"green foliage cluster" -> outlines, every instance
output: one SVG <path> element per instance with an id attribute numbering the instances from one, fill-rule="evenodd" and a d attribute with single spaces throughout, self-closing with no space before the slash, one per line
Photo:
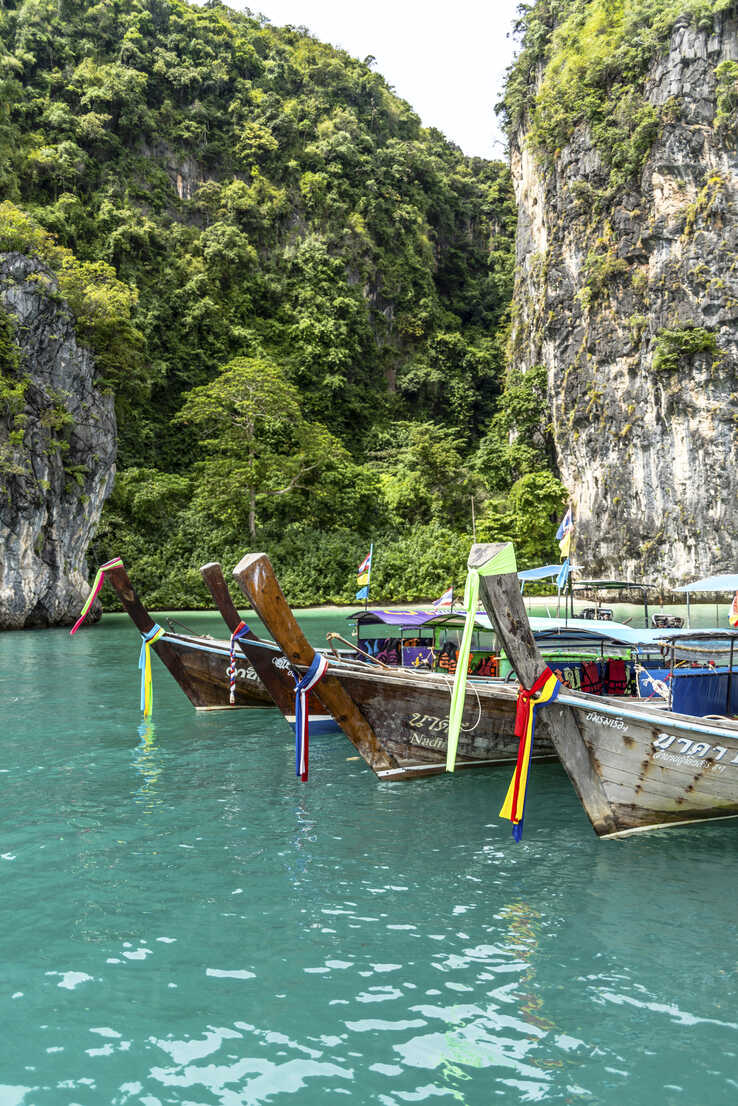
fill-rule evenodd
<path id="1" fill-rule="evenodd" d="M 718 64 L 715 70 L 717 107 L 715 122 L 716 127 L 734 126 L 738 109 L 738 62 L 731 60 L 724 60 Z"/>
<path id="2" fill-rule="evenodd" d="M 662 329 L 656 334 L 652 360 L 652 371 L 660 373 L 669 373 L 684 369 L 686 360 L 699 353 L 708 353 L 712 364 L 719 355 L 719 348 L 714 333 L 701 327 L 691 326 L 679 329 Z"/>
<path id="3" fill-rule="evenodd" d="M 0 306 L 0 478 L 26 471 L 21 454 L 25 432 L 24 402 L 29 379 L 22 373 L 18 346 L 15 340 L 15 329 L 12 317 Z"/>
<path id="4" fill-rule="evenodd" d="M 113 267 L 104 261 L 80 261 L 69 248 L 64 246 L 30 214 L 7 199 L 0 202 L 0 252 L 15 252 L 31 255 L 41 260 L 58 282 L 59 295 L 74 313 L 78 340 L 93 349 L 102 384 L 115 390 L 119 415 L 123 418 L 133 404 L 148 393 L 149 383 L 142 357 L 143 337 L 132 321 L 138 298 L 136 290 L 118 280 Z M 45 274 L 37 273 L 36 278 L 42 282 Z M 49 281 L 49 292 L 54 292 Z"/>
<path id="5" fill-rule="evenodd" d="M 585 302 L 590 303 L 595 302 L 606 293 L 613 281 L 627 273 L 629 269 L 628 263 L 625 259 L 617 257 L 614 245 L 598 241 L 595 248 L 589 251 L 584 263 L 584 272 L 585 276 L 583 292 Z"/>
<path id="6" fill-rule="evenodd" d="M 669 102 L 660 113 L 644 99 L 644 78 L 657 53 L 664 48 L 677 18 L 687 17 L 703 30 L 711 30 L 715 15 L 732 9 L 735 0 L 538 0 L 524 11 L 517 27 L 523 37 L 521 53 L 511 69 L 500 110 L 512 135 L 526 122 L 532 144 L 544 161 L 553 161 L 581 123 L 586 123 L 609 174 L 609 188 L 616 190 L 638 174 L 662 122 L 669 121 L 678 105 Z M 734 76 L 722 63 L 723 112 L 733 112 Z"/>
<path id="7" fill-rule="evenodd" d="M 505 391 L 504 348 L 512 287 L 515 210 L 508 170 L 503 164 L 467 158 L 436 130 L 426 128 L 371 67 L 293 28 L 279 28 L 211 0 L 203 6 L 168 0 L 6 0 L 0 11 L 0 246 L 41 256 L 75 314 L 80 337 L 94 349 L 101 379 L 115 390 L 119 422 L 119 475 L 90 556 L 98 560 L 121 553 L 150 602 L 180 607 L 204 601 L 196 565 L 217 556 L 227 565 L 255 546 L 270 551 L 297 602 L 350 599 L 355 565 L 375 540 L 377 597 L 412 599 L 433 594 L 461 575 L 471 535 L 471 497 L 482 514 L 492 496 L 497 504 L 522 476 L 551 480 L 549 457 L 516 420 L 515 380 Z M 530 557 L 551 556 L 551 531 L 528 544 Z M 521 510 L 535 510 L 521 492 L 515 501 Z"/>

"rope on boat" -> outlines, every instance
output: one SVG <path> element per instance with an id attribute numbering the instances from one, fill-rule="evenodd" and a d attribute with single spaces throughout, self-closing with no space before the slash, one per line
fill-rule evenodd
<path id="1" fill-rule="evenodd" d="M 650 672 L 637 662 L 635 662 L 634 666 L 636 673 L 636 685 L 638 689 L 638 697 L 642 699 L 638 677 L 642 675 L 646 683 L 653 687 L 655 695 L 668 700 L 670 692 L 668 686 L 662 681 L 652 676 Z M 649 699 L 654 696 L 648 696 Z"/>
<path id="2" fill-rule="evenodd" d="M 469 733 L 474 731 L 480 723 L 482 715 L 481 701 L 475 684 L 467 685 L 465 694 L 468 694 L 469 686 L 474 692 L 476 697 L 478 710 L 478 715 L 477 719 L 473 725 L 468 727 L 461 725 L 460 728 L 461 732 Z M 451 685 L 446 674 L 443 670 L 439 670 L 436 674 L 442 677 L 451 697 L 453 694 L 453 685 Z"/>
<path id="3" fill-rule="evenodd" d="M 187 634 L 193 637 L 202 637 L 214 640 L 213 635 L 207 634 L 202 634 L 186 625 L 185 623 L 180 620 L 169 617 L 167 617 L 166 621 L 169 630 L 173 633 L 178 633 L 177 627 L 181 627 Z"/>
<path id="4" fill-rule="evenodd" d="M 382 668 L 387 670 L 392 668 L 363 650 L 355 644 L 349 641 L 336 632 L 327 632 L 326 637 L 330 643 L 335 639 L 340 641 L 351 648 L 354 651 L 365 657 Z M 335 651 L 335 647 L 332 647 Z"/>
<path id="5" fill-rule="evenodd" d="M 692 655 L 698 655 L 709 654 L 714 656 L 721 654 L 730 655 L 731 651 L 731 647 L 702 647 L 694 645 L 683 646 L 677 645 L 672 645 L 674 653 L 683 657 L 688 658 Z"/>

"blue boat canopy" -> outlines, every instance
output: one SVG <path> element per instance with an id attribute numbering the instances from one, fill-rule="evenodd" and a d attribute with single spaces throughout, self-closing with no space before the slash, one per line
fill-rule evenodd
<path id="1" fill-rule="evenodd" d="M 644 651 L 659 649 L 662 643 L 698 641 L 704 644 L 721 640 L 733 640 L 738 642 L 738 631 L 721 629 L 670 629 L 640 628 L 608 620 L 529 616 L 529 624 L 538 645 L 555 645 L 572 648 L 578 646 L 595 645 L 614 646 Z M 451 629 L 458 629 L 463 626 L 464 614 L 459 614 L 436 618 L 433 624 Z M 487 614 L 479 611 L 475 620 L 475 629 L 491 632 L 493 627 Z"/>
<path id="2" fill-rule="evenodd" d="M 677 587 L 674 591 L 683 592 L 729 592 L 738 591 L 738 574 L 729 574 L 715 575 Z"/>
<path id="3" fill-rule="evenodd" d="M 536 568 L 520 571 L 516 574 L 521 581 L 532 581 L 559 577 L 561 570 L 561 564 L 546 565 Z"/>

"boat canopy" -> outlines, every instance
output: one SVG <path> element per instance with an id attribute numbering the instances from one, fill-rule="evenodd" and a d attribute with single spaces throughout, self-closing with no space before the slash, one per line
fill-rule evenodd
<path id="1" fill-rule="evenodd" d="M 578 580 L 572 584 L 573 590 L 600 589 L 598 590 L 616 590 L 637 589 L 645 592 L 654 589 L 655 585 L 634 581 L 627 581 L 608 579 L 595 579 L 591 580 Z"/>
<path id="2" fill-rule="evenodd" d="M 590 619 L 529 616 L 531 629 L 538 644 L 556 644 L 561 646 L 608 645 L 641 650 L 659 649 L 660 644 L 677 640 L 682 643 L 692 641 L 705 643 L 720 640 L 735 640 L 738 644 L 738 632 L 722 629 L 666 629 L 640 628 L 613 621 L 605 621 Z M 452 615 L 438 616 L 431 620 L 430 625 L 446 627 L 450 629 L 462 628 L 464 621 L 464 612 Z M 492 631 L 493 627 L 487 614 L 479 611 L 475 620 L 475 630 Z"/>
<path id="3" fill-rule="evenodd" d="M 530 616 L 529 620 L 536 641 L 540 644 L 580 645 L 593 644 L 600 644 L 637 649 L 641 647 L 648 648 L 663 640 L 664 632 L 650 629 L 633 627 L 623 623 L 593 619 L 570 618 L 566 619 Z"/>
<path id="4" fill-rule="evenodd" d="M 553 564 L 520 571 L 517 574 L 519 580 L 524 581 L 534 581 L 559 577 L 561 570 L 561 564 Z"/>
<path id="5" fill-rule="evenodd" d="M 738 574 L 729 574 L 715 575 L 677 587 L 674 590 L 678 592 L 729 592 L 738 591 Z"/>
<path id="6" fill-rule="evenodd" d="M 420 610 L 416 608 L 410 609 L 371 609 L 357 611 L 347 616 L 347 620 L 353 620 L 362 625 L 386 625 L 406 627 L 418 627 L 439 616 L 437 611 Z"/>

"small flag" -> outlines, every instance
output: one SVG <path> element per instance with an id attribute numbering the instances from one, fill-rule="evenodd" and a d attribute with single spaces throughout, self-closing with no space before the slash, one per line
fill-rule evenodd
<path id="1" fill-rule="evenodd" d="M 558 592 L 562 592 L 565 588 L 570 572 L 570 563 L 568 555 L 564 560 L 557 578 L 556 584 Z"/>
<path id="2" fill-rule="evenodd" d="M 738 627 L 738 591 L 736 591 L 732 603 L 729 616 L 729 622 L 732 627 Z"/>
<path id="3" fill-rule="evenodd" d="M 357 568 L 357 586 L 359 589 L 356 594 L 356 599 L 368 600 L 373 552 L 373 543 L 369 553 Z"/>
<path id="4" fill-rule="evenodd" d="M 573 529 L 573 520 L 571 506 L 569 506 L 560 524 L 556 534 L 556 538 L 559 543 L 562 559 L 568 558 L 570 551 L 571 537 Z"/>
<path id="5" fill-rule="evenodd" d="M 436 600 L 432 604 L 434 607 L 453 606 L 453 586 L 451 586 Z"/>

